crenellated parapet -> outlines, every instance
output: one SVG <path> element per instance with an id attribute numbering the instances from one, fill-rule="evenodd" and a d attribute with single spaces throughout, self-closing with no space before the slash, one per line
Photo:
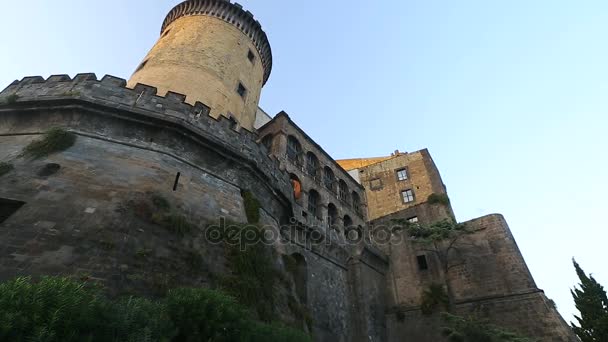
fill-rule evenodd
<path id="1" fill-rule="evenodd" d="M 252 40 L 260 55 L 262 63 L 264 67 L 264 79 L 263 83 L 265 84 L 269 77 L 272 69 L 272 54 L 270 45 L 266 34 L 262 29 L 261 24 L 256 20 L 251 12 L 243 10 L 243 6 L 237 3 L 232 3 L 228 0 L 189 0 L 181 3 L 172 9 L 166 17 L 162 26 L 161 35 L 169 25 L 177 19 L 181 17 L 195 15 L 202 15 L 214 17 L 222 20 L 235 26 Z"/>
<path id="2" fill-rule="evenodd" d="M 53 75 L 46 79 L 40 76 L 26 77 L 19 81 L 15 81 L 0 93 L 0 105 L 15 105 L 24 106 L 35 102 L 36 106 L 61 102 L 83 102 L 138 114 L 173 125 L 179 125 L 205 140 L 207 144 L 211 144 L 244 161 L 253 168 L 259 170 L 278 191 L 287 199 L 292 200 L 292 189 L 287 173 L 280 169 L 278 160 L 268 155 L 268 150 L 259 141 L 258 135 L 243 128 L 238 128 L 234 122 L 221 115 L 217 120 L 209 115 L 209 107 L 199 101 L 192 105 L 184 102 L 186 95 L 170 92 L 163 96 L 158 96 L 156 88 L 138 83 L 133 89 L 126 88 L 127 80 L 108 75 L 99 80 L 95 74 L 85 73 L 71 78 L 67 75 Z"/>

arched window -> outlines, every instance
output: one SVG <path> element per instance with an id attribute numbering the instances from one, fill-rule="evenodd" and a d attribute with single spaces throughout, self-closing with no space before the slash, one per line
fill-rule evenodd
<path id="1" fill-rule="evenodd" d="M 320 214 L 320 210 L 318 210 L 318 206 L 320 205 L 320 197 L 317 191 L 313 190 L 310 190 L 308 194 L 308 204 L 307 208 L 309 213 L 312 217 L 316 217 Z"/>
<path id="2" fill-rule="evenodd" d="M 357 192 L 353 191 L 352 194 L 352 200 L 353 206 L 356 212 L 361 215 L 361 202 L 359 194 Z"/>
<path id="3" fill-rule="evenodd" d="M 297 165 L 301 165 L 302 163 L 302 149 L 300 144 L 298 140 L 293 136 L 288 136 L 287 145 L 287 156 L 290 161 Z"/>
<path id="4" fill-rule="evenodd" d="M 349 191 L 348 186 L 344 180 L 340 180 L 339 183 L 339 199 L 343 201 L 349 203 Z"/>
<path id="5" fill-rule="evenodd" d="M 329 227 L 336 225 L 338 217 L 338 213 L 337 208 L 333 203 L 329 203 L 328 206 L 328 223 Z"/>
<path id="6" fill-rule="evenodd" d="M 346 231 L 348 231 L 348 227 L 349 228 L 353 226 L 353 222 L 349 215 L 345 215 L 343 219 L 345 230 Z"/>
<path id="7" fill-rule="evenodd" d="M 295 269 L 292 270 L 295 286 L 296 293 L 301 304 L 305 306 L 307 305 L 307 283 L 308 275 L 307 264 L 305 259 L 300 253 L 296 253 L 291 255 L 291 256 L 295 262 Z"/>
<path id="8" fill-rule="evenodd" d="M 301 186 L 301 182 L 297 176 L 293 174 L 290 174 L 290 179 L 293 187 L 294 193 L 294 197 L 297 201 L 298 200 L 301 198 L 301 193 L 302 189 Z"/>
<path id="9" fill-rule="evenodd" d="M 334 191 L 334 187 L 335 177 L 333 172 L 330 168 L 326 166 L 324 169 L 323 178 L 323 182 L 326 188 L 331 191 Z"/>
<path id="10" fill-rule="evenodd" d="M 306 170 L 308 175 L 314 178 L 317 176 L 317 172 L 319 165 L 318 159 L 315 154 L 311 152 L 307 152 L 306 157 Z"/>
<path id="11" fill-rule="evenodd" d="M 272 151 L 273 137 L 273 135 L 272 134 L 268 134 L 262 138 L 261 142 L 268 150 L 270 152 Z"/>

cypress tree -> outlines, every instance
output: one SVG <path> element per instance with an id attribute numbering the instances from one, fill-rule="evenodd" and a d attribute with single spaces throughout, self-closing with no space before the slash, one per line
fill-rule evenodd
<path id="1" fill-rule="evenodd" d="M 578 326 L 571 322 L 572 328 L 582 342 L 599 342 L 608 341 L 608 300 L 606 292 L 601 284 L 598 283 L 591 275 L 587 276 L 577 262 L 573 258 L 573 263 L 577 274 L 580 280 L 579 289 L 576 288 L 571 291 L 577 309 L 581 314 L 575 317 L 578 322 Z"/>

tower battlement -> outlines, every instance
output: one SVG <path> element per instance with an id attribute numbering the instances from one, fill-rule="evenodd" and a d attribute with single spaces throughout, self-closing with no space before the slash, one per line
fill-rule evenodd
<path id="1" fill-rule="evenodd" d="M 185 102 L 186 95 L 167 91 L 166 96 L 159 96 L 155 87 L 137 83 L 133 89 L 127 88 L 127 80 L 106 74 L 100 81 L 94 73 L 83 73 L 71 78 L 67 75 L 52 75 L 45 80 L 42 76 L 25 77 L 20 81 L 16 80 L 0 93 L 0 102 L 6 102 L 7 97 L 16 95 L 18 99 L 15 104 L 24 106 L 34 101 L 37 107 L 43 106 L 45 102 L 52 103 L 71 101 L 84 102 L 136 113 L 152 118 L 162 120 L 169 124 L 179 125 L 204 138 L 209 143 L 219 146 L 228 151 L 234 156 L 245 160 L 255 169 L 261 170 L 270 183 L 275 185 L 286 198 L 291 198 L 292 190 L 288 175 L 279 169 L 279 162 L 274 156 L 269 156 L 267 148 L 260 142 L 257 134 L 244 128 L 237 129 L 234 122 L 223 116 L 216 119 L 208 115 L 209 107 L 199 101 L 192 105 Z"/>
<path id="2" fill-rule="evenodd" d="M 264 84 L 266 83 L 270 75 L 272 68 L 272 54 L 270 45 L 266 34 L 262 29 L 261 25 L 250 11 L 243 10 L 243 6 L 237 3 L 232 3 L 228 0 L 192 0 L 183 2 L 172 9 L 166 17 L 162 25 L 161 34 L 163 34 L 169 25 L 179 18 L 186 16 L 197 15 L 204 15 L 214 17 L 222 20 L 235 26 L 251 39 L 259 52 L 264 69 Z"/>

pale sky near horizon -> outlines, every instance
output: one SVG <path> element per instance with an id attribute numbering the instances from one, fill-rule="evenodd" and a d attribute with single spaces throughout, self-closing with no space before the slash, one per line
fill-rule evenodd
<path id="1" fill-rule="evenodd" d="M 608 109 L 608 1 L 523 0 L 505 1 L 470 0 L 330 1 L 240 1 L 255 15 L 268 35 L 273 50 L 274 64 L 272 75 L 262 93 L 261 106 L 271 115 L 283 110 L 335 159 L 387 155 L 396 149 L 411 151 L 428 148 L 441 172 L 458 219 L 462 221 L 492 213 L 504 214 L 536 281 L 555 302 L 568 322 L 576 312 L 569 290 L 578 282 L 570 258 L 575 257 L 587 273 L 592 273 L 603 285 L 608 286 L 608 270 L 603 262 L 607 235 L 602 213 L 608 206 L 606 185 Z M 92 72 L 128 78 L 158 37 L 163 17 L 180 0 L 108 0 L 104 1 L 32 0 L 3 2 L 0 6 L 0 30 L 3 34 L 0 57 L 0 89 L 25 76 Z"/>

